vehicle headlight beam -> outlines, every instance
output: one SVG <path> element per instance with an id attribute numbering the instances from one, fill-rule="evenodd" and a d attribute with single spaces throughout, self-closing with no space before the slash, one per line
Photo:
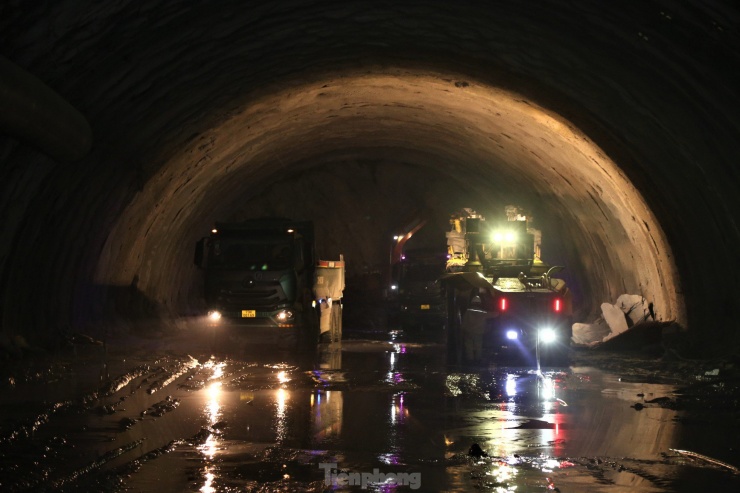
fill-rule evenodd
<path id="1" fill-rule="evenodd" d="M 557 339 L 557 334 L 555 330 L 551 328 L 544 328 L 540 329 L 538 335 L 539 341 L 545 344 L 549 344 L 555 342 Z"/>

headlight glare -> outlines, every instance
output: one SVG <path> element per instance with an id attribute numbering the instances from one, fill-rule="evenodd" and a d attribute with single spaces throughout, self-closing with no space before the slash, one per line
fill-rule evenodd
<path id="1" fill-rule="evenodd" d="M 550 328 L 543 328 L 545 329 L 540 329 L 539 333 L 539 337 L 540 341 L 546 344 L 549 343 L 555 342 L 557 338 L 557 335 L 554 329 Z"/>

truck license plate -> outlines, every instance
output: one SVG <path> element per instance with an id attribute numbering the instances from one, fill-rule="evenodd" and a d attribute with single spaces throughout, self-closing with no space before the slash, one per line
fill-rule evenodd
<path id="1" fill-rule="evenodd" d="M 242 310 L 241 313 L 242 318 L 255 318 L 256 316 L 256 310 Z"/>
<path id="2" fill-rule="evenodd" d="M 422 304 L 420 308 L 422 309 L 420 310 L 428 310 L 430 309 L 430 305 L 428 304 Z"/>

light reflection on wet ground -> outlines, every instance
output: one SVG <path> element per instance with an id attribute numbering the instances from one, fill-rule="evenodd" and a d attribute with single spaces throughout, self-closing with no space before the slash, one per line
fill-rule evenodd
<path id="1" fill-rule="evenodd" d="M 589 358 L 580 357 L 574 366 L 537 372 L 532 368 L 494 365 L 472 368 L 449 366 L 438 334 L 423 338 L 398 331 L 371 339 L 350 339 L 314 354 L 297 355 L 262 346 L 235 345 L 196 356 L 171 355 L 139 372 L 122 388 L 76 407 L 75 412 L 56 413 L 32 437 L 4 440 L 1 473 L 30 469 L 37 448 L 62 437 L 69 446 L 51 450 L 42 475 L 12 484 L 3 474 L 8 491 L 77 491 L 85 488 L 102 491 L 325 491 L 468 491 L 480 489 L 498 492 L 530 491 L 677 492 L 702 490 L 709 485 L 732 489 L 740 485 L 740 477 L 722 468 L 687 460 L 670 449 L 691 449 L 675 410 L 650 404 L 650 400 L 672 396 L 676 384 L 621 377 L 587 365 Z M 352 486 L 342 472 L 372 474 L 363 485 Z M 379 474 L 394 474 L 406 481 L 406 486 L 395 486 Z M 719 426 L 715 431 L 719 454 L 728 439 Z M 467 451 L 477 442 L 486 454 L 472 458 Z"/>

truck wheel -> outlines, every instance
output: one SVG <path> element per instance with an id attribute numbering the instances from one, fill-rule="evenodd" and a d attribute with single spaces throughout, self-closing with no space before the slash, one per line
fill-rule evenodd
<path id="1" fill-rule="evenodd" d="M 283 349 L 288 349 L 290 350 L 296 348 L 300 342 L 300 338 L 298 333 L 294 330 L 279 335 L 277 340 L 278 348 Z"/>
<path id="2" fill-rule="evenodd" d="M 309 349 L 315 347 L 319 341 L 319 325 L 318 316 L 314 307 L 310 307 L 306 310 L 304 310 L 302 318 L 302 325 L 299 331 L 299 336 L 297 344 Z"/>
<path id="3" fill-rule="evenodd" d="M 342 305 L 339 303 L 332 307 L 331 320 L 331 334 L 332 342 L 340 342 L 342 338 Z"/>

